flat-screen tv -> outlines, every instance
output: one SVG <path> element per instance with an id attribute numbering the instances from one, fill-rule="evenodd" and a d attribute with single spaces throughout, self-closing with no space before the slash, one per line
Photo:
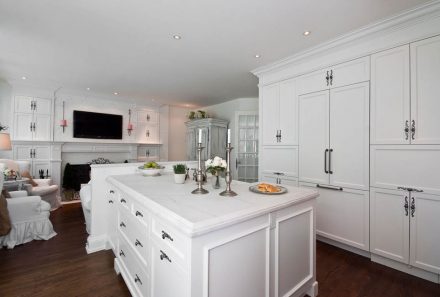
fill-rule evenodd
<path id="1" fill-rule="evenodd" d="M 109 114 L 90 112 L 83 111 L 79 111 L 75 110 L 73 113 L 73 137 L 76 138 L 104 139 L 122 139 L 123 125 L 123 119 L 122 115 Z"/>

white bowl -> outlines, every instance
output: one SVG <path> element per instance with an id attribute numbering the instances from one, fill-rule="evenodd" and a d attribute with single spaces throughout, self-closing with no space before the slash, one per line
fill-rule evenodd
<path id="1" fill-rule="evenodd" d="M 164 168 L 165 167 L 155 168 L 145 168 L 142 166 L 137 168 L 142 173 L 142 175 L 147 176 L 155 176 L 160 175 Z"/>

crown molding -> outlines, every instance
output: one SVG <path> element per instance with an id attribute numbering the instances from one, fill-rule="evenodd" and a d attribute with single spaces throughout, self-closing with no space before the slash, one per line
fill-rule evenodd
<path id="1" fill-rule="evenodd" d="M 409 27 L 426 20 L 440 17 L 440 0 L 436 0 L 426 4 L 416 7 L 385 19 L 368 25 L 355 30 L 331 40 L 305 50 L 270 64 L 252 70 L 251 73 L 259 77 L 265 73 L 280 69 L 286 66 L 294 64 L 299 61 L 324 53 L 331 49 L 341 48 L 345 45 L 360 40 L 365 39 L 380 32 L 386 32 Z"/>

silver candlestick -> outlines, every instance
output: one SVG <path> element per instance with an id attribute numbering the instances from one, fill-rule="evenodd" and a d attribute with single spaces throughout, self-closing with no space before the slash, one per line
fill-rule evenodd
<path id="1" fill-rule="evenodd" d="M 231 187 L 232 177 L 230 169 L 230 155 L 231 151 L 233 148 L 229 142 L 226 147 L 227 155 L 227 166 L 225 175 L 226 185 L 226 190 L 220 193 L 219 195 L 224 196 L 230 196 L 230 197 L 238 195 L 237 194 L 237 193 L 231 190 Z"/>
<path id="2" fill-rule="evenodd" d="M 208 192 L 207 190 L 203 188 L 204 177 L 204 173 L 202 168 L 201 153 L 201 152 L 204 148 L 201 143 L 198 143 L 197 149 L 198 155 L 198 167 L 196 171 L 196 178 L 197 188 L 190 193 L 195 194 L 207 194 Z"/>

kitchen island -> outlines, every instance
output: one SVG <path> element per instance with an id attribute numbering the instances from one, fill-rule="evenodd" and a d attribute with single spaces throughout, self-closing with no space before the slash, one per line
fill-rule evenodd
<path id="1" fill-rule="evenodd" d="M 157 177 L 145 177 L 138 174 L 111 176 L 107 178 L 109 203 L 114 209 L 109 224 L 108 238 L 116 254 L 115 268 L 123 277 L 133 296 L 168 297 L 231 297 L 284 296 L 316 296 L 317 292 L 315 261 L 315 198 L 319 195 L 313 190 L 287 186 L 288 193 L 280 195 L 265 195 L 249 192 L 249 184 L 234 181 L 231 188 L 239 194 L 235 197 L 224 197 L 217 195 L 225 189 L 213 190 L 209 183 L 204 186 L 210 193 L 203 195 L 194 195 L 190 193 L 196 186 L 194 181 L 188 181 L 184 184 L 174 184 L 172 173 Z"/>

